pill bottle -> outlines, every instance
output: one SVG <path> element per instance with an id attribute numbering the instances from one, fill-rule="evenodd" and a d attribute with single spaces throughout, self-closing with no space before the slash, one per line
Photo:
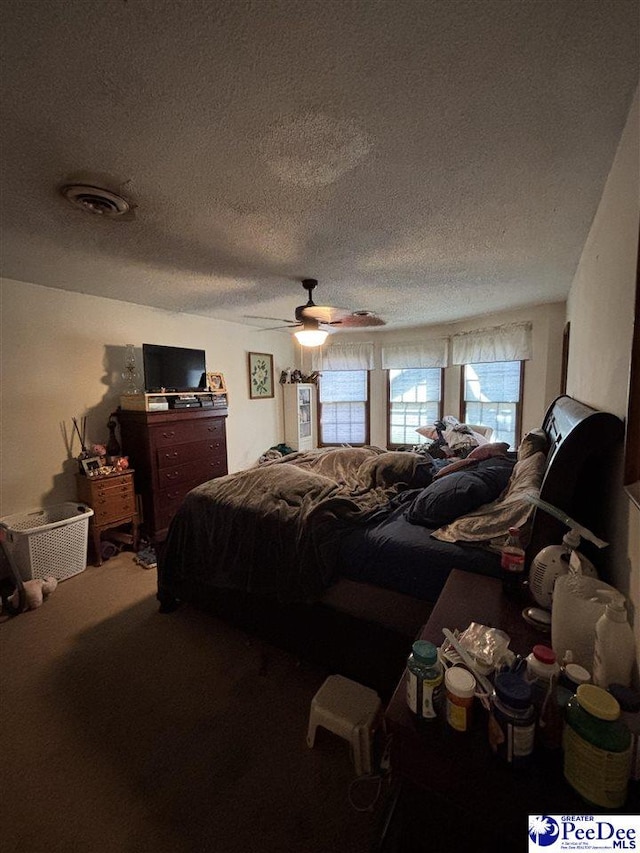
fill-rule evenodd
<path id="1" fill-rule="evenodd" d="M 443 678 L 443 669 L 438 657 L 438 651 L 435 645 L 427 641 L 418 640 L 413 643 L 412 650 L 407 661 L 407 702 L 410 709 L 416 716 L 418 722 L 434 720 L 437 716 L 441 697 Z"/>
<path id="2" fill-rule="evenodd" d="M 476 685 L 475 677 L 466 669 L 461 666 L 452 666 L 445 671 L 444 681 L 446 696 L 446 718 L 448 723 L 453 729 L 463 732 L 467 731 L 470 723 Z"/>
<path id="3" fill-rule="evenodd" d="M 571 786 L 588 802 L 604 808 L 618 808 L 624 805 L 627 794 L 631 757 L 631 735 L 628 728 L 620 719 L 620 706 L 617 700 L 603 688 L 590 684 L 584 684 L 579 686 L 566 708 L 566 722 L 563 735 L 564 761 L 564 776 Z"/>
<path id="4" fill-rule="evenodd" d="M 526 670 L 525 677 L 530 683 L 543 682 L 545 689 L 552 676 L 558 676 L 560 672 L 560 666 L 557 661 L 555 653 L 551 647 L 541 644 L 534 645 L 532 651 L 526 658 Z"/>
<path id="5" fill-rule="evenodd" d="M 534 746 L 536 717 L 531 694 L 531 686 L 520 674 L 509 672 L 497 674 L 495 681 L 495 692 L 491 699 L 488 729 L 489 743 L 493 752 L 512 767 L 528 766 Z"/>
<path id="6" fill-rule="evenodd" d="M 580 684 L 591 682 L 591 675 L 587 669 L 575 663 L 570 662 L 565 664 L 561 669 L 558 682 L 559 686 L 569 689 L 573 695 Z"/>
<path id="7" fill-rule="evenodd" d="M 533 647 L 532 652 L 526 657 L 526 665 L 525 678 L 531 686 L 532 700 L 536 713 L 537 720 L 539 719 L 543 705 L 548 696 L 550 684 L 553 677 L 556 681 L 560 671 L 560 666 L 557 661 L 555 653 L 552 648 L 542 644 L 538 644 Z"/>

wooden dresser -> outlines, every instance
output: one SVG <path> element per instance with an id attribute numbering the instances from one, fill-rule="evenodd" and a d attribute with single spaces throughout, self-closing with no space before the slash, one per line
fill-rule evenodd
<path id="1" fill-rule="evenodd" d="M 194 487 L 210 479 L 227 474 L 226 429 L 227 409 L 204 410 L 200 408 L 180 411 L 173 410 L 157 412 L 131 411 L 120 410 L 117 415 L 120 423 L 122 452 L 129 457 L 130 464 L 135 468 L 137 489 L 142 499 L 144 531 L 153 541 L 164 540 L 171 520 L 186 494 Z"/>
<path id="2" fill-rule="evenodd" d="M 131 544 L 136 551 L 138 538 L 138 517 L 134 484 L 134 471 L 130 469 L 124 472 L 97 477 L 89 477 L 83 474 L 76 474 L 78 500 L 87 504 L 95 511 L 89 522 L 89 531 L 93 547 L 95 564 L 102 565 L 101 544 L 101 532 L 127 524 L 131 524 Z"/>

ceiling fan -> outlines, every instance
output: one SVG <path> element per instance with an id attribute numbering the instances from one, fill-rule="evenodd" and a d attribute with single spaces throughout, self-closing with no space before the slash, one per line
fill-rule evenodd
<path id="1" fill-rule="evenodd" d="M 295 319 L 290 321 L 279 318 L 248 316 L 247 318 L 280 321 L 286 325 L 264 329 L 264 331 L 285 328 L 294 328 L 300 330 L 294 333 L 299 342 L 305 346 L 318 346 L 325 342 L 329 330 L 320 327 L 333 326 L 341 326 L 345 328 L 359 328 L 385 325 L 385 321 L 372 312 L 363 310 L 351 312 L 345 309 L 328 306 L 317 305 L 313 302 L 312 293 L 319 282 L 315 279 L 308 278 L 302 280 L 302 286 L 308 293 L 308 300 L 304 305 L 296 306 L 294 314 Z"/>

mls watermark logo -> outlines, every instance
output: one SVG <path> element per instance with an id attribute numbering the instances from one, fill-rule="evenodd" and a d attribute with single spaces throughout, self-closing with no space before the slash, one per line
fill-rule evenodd
<path id="1" fill-rule="evenodd" d="M 559 837 L 559 829 L 557 821 L 552 816 L 529 816 L 529 832 L 530 844 L 529 849 L 545 848 L 555 843 Z M 532 842 L 534 846 L 531 846 Z"/>
<path id="2" fill-rule="evenodd" d="M 550 852 L 574 850 L 586 851 L 619 850 L 636 850 L 640 836 L 640 815 L 529 815 L 528 833 L 529 837 L 529 853 L 538 853 L 548 847 Z"/>

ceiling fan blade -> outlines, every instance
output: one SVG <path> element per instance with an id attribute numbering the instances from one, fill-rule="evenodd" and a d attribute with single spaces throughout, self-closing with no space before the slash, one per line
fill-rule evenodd
<path id="1" fill-rule="evenodd" d="M 269 317 L 254 315 L 243 315 L 247 319 L 253 319 L 268 320 L 280 322 L 285 323 L 294 323 L 294 321 L 291 321 L 284 318 L 277 318 Z"/>
<path id="2" fill-rule="evenodd" d="M 256 329 L 257 332 L 264 331 L 268 331 L 286 329 L 295 329 L 302 326 L 302 323 L 297 323 L 293 324 L 288 324 L 283 326 L 260 328 Z"/>
<path id="3" fill-rule="evenodd" d="M 304 318 L 312 318 L 324 323 L 330 323 L 341 318 L 349 313 L 347 309 L 329 306 L 306 305 L 296 307 L 295 315 L 297 319 L 301 320 Z"/>
<path id="4" fill-rule="evenodd" d="M 373 327 L 386 325 L 385 320 L 370 312 L 363 311 L 361 312 L 354 312 L 345 317 L 343 317 L 341 323 L 343 327 L 350 328 L 356 328 Z"/>

